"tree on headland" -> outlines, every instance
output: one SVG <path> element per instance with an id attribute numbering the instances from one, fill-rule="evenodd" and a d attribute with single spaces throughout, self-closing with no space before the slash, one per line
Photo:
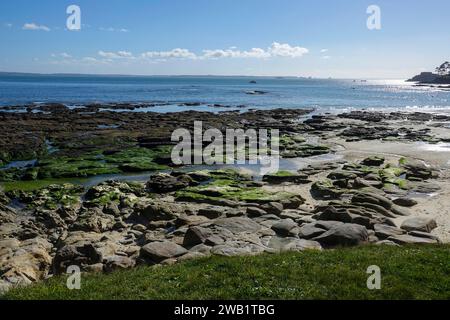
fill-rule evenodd
<path id="1" fill-rule="evenodd" d="M 450 75 L 450 62 L 447 61 L 443 63 L 443 64 L 436 68 L 436 73 L 441 76 L 445 76 Z"/>

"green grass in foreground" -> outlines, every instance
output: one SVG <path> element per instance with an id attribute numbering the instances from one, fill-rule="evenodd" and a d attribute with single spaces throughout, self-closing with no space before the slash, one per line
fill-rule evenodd
<path id="1" fill-rule="evenodd" d="M 275 255 L 264 255 L 253 257 L 238 257 L 234 258 L 214 257 L 187 262 L 177 265 L 153 268 L 143 267 L 107 275 L 101 274 L 83 275 L 81 290 L 67 290 L 64 277 L 57 277 L 45 282 L 26 288 L 12 290 L 2 298 L 9 299 L 450 299 L 450 245 L 409 247 L 370 246 L 347 249 L 339 249 L 320 252 L 286 253 Z M 382 278 L 382 290 L 368 290 L 366 284 L 368 276 L 366 272 L 369 265 L 377 265 L 381 268 Z"/>

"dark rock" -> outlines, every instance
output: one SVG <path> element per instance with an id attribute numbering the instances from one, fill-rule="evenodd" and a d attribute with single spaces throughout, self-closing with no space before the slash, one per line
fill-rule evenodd
<path id="1" fill-rule="evenodd" d="M 193 180 L 187 175 L 182 175 L 175 177 L 168 174 L 163 173 L 159 173 L 150 177 L 150 179 L 147 184 L 147 188 L 153 191 L 160 193 L 166 193 L 176 191 L 187 187 L 195 184 Z"/>
<path id="2" fill-rule="evenodd" d="M 260 206 L 260 208 L 267 212 L 269 214 L 279 215 L 283 210 L 284 208 L 282 204 L 277 202 L 271 202 Z"/>
<path id="3" fill-rule="evenodd" d="M 53 260 L 53 270 L 55 274 L 65 273 L 68 267 L 72 265 L 76 265 L 83 268 L 89 265 L 97 264 L 102 262 L 102 254 L 91 244 L 86 244 L 81 246 L 67 245 L 58 250 Z"/>
<path id="4" fill-rule="evenodd" d="M 311 239 L 318 242 L 323 246 L 327 247 L 340 246 L 354 246 L 369 242 L 368 241 L 369 239 L 368 231 L 364 226 L 353 224 L 343 224 L 331 229 L 319 236 Z"/>
<path id="5" fill-rule="evenodd" d="M 227 210 L 227 208 L 225 207 L 213 206 L 208 206 L 210 207 L 200 209 L 198 213 L 198 215 L 207 217 L 207 218 L 211 219 L 215 219 L 225 215 L 225 213 Z"/>
<path id="6" fill-rule="evenodd" d="M 264 210 L 257 207 L 249 207 L 246 209 L 247 215 L 251 218 L 253 218 L 263 216 L 267 214 L 268 213 Z"/>
<path id="7" fill-rule="evenodd" d="M 410 198 L 404 197 L 402 198 L 400 198 L 393 200 L 393 203 L 400 206 L 405 207 L 412 207 L 418 204 L 419 203 L 415 200 Z"/>
<path id="8" fill-rule="evenodd" d="M 309 180 L 307 175 L 296 174 L 284 175 L 279 175 L 273 174 L 275 175 L 267 175 L 263 176 L 263 181 L 272 184 L 292 183 L 299 184 L 306 184 L 311 182 L 311 180 Z"/>
<path id="9" fill-rule="evenodd" d="M 363 165 L 370 166 L 374 166 L 378 167 L 382 165 L 385 161 L 386 160 L 382 157 L 375 156 L 364 159 L 361 163 Z"/>
<path id="10" fill-rule="evenodd" d="M 333 221 L 337 221 L 346 222 L 348 223 L 352 221 L 352 217 L 351 216 L 346 210 L 340 211 L 339 211 L 334 207 L 329 205 L 326 209 L 319 213 L 314 216 L 317 220 Z"/>
<path id="11" fill-rule="evenodd" d="M 392 208 L 393 203 L 387 198 L 381 195 L 380 195 L 373 193 L 369 194 L 365 193 L 357 193 L 352 199 L 352 203 L 363 203 L 361 204 L 367 203 L 374 204 L 382 207 L 388 210 Z"/>

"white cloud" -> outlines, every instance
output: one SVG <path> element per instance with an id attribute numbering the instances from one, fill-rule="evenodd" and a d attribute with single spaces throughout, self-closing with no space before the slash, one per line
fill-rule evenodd
<path id="1" fill-rule="evenodd" d="M 8 28 L 10 28 L 14 25 L 11 23 L 5 23 L 4 26 Z"/>
<path id="2" fill-rule="evenodd" d="M 277 42 L 274 42 L 269 49 L 269 51 L 272 56 L 283 57 L 287 57 L 296 58 L 301 57 L 309 52 L 310 51 L 306 48 L 301 47 L 297 46 L 292 46 L 288 44 L 281 44 Z"/>
<path id="3" fill-rule="evenodd" d="M 230 47 L 227 49 L 207 49 L 198 54 L 184 48 L 177 48 L 167 51 L 150 51 L 135 55 L 129 51 L 105 51 L 101 50 L 97 52 L 98 57 L 92 57 L 76 58 L 65 52 L 51 55 L 54 58 L 60 58 L 54 63 L 73 63 L 106 64 L 117 62 L 122 62 L 127 64 L 131 62 L 145 61 L 155 63 L 165 62 L 172 59 L 191 60 L 214 60 L 228 58 L 235 59 L 267 59 L 280 57 L 289 58 L 298 58 L 308 53 L 308 49 L 301 47 L 275 42 L 266 49 L 258 48 L 254 48 L 247 50 L 240 50 L 235 47 Z"/>
<path id="4" fill-rule="evenodd" d="M 44 25 L 40 25 L 33 23 L 25 23 L 23 27 L 22 28 L 23 30 L 27 30 L 44 31 L 50 31 L 50 28 Z"/>
<path id="5" fill-rule="evenodd" d="M 204 50 L 201 58 L 206 59 L 232 58 L 269 58 L 271 54 L 260 48 L 253 48 L 248 51 L 244 51 L 236 50 L 231 48 L 224 50 L 220 49 L 212 50 Z"/>
<path id="6" fill-rule="evenodd" d="M 129 30 L 125 28 L 119 28 L 107 27 L 109 28 L 100 27 L 99 29 L 100 31 L 115 32 L 125 32 L 123 33 L 129 32 Z"/>
<path id="7" fill-rule="evenodd" d="M 319 52 L 324 53 L 325 53 L 329 51 L 329 49 L 323 49 Z"/>
<path id="8" fill-rule="evenodd" d="M 188 59 L 196 59 L 197 55 L 187 49 L 186 49 L 177 48 L 170 51 L 152 51 L 146 52 L 141 55 L 144 58 L 158 58 L 165 59 L 169 58 Z"/>
<path id="9" fill-rule="evenodd" d="M 323 56 L 322 59 L 327 60 L 331 59 L 331 56 L 325 55 L 327 56 Z"/>
<path id="10" fill-rule="evenodd" d="M 65 52 L 61 53 L 53 53 L 52 52 L 51 57 L 56 58 L 60 57 L 61 58 L 68 59 L 72 58 L 72 55 L 69 54 Z"/>
<path id="11" fill-rule="evenodd" d="M 205 59 L 234 58 L 250 58 L 265 59 L 273 57 L 285 57 L 296 58 L 301 57 L 310 51 L 308 49 L 296 46 L 292 46 L 288 44 L 282 44 L 275 42 L 267 49 L 257 48 L 252 48 L 251 50 L 245 51 L 236 50 L 235 47 L 228 49 L 224 50 L 220 49 L 212 50 L 204 50 L 202 58 Z"/>
<path id="12" fill-rule="evenodd" d="M 104 58 L 112 59 L 129 58 L 133 58 L 133 54 L 131 52 L 125 51 L 111 52 L 99 51 L 98 54 L 99 55 Z"/>

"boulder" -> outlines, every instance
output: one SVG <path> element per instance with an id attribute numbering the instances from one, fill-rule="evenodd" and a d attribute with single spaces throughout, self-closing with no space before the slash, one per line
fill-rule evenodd
<path id="1" fill-rule="evenodd" d="M 434 219 L 426 217 L 414 217 L 406 220 L 402 223 L 401 228 L 402 229 L 408 231 L 408 232 L 413 231 L 418 231 L 430 233 L 431 231 L 437 227 L 436 221 Z"/>
<path id="2" fill-rule="evenodd" d="M 283 205 L 281 203 L 275 202 L 269 202 L 271 203 L 267 203 L 259 207 L 262 209 L 268 214 L 270 214 L 279 215 L 284 209 Z"/>
<path id="3" fill-rule="evenodd" d="M 105 262 L 104 263 L 104 271 L 107 272 L 112 272 L 118 270 L 129 269 L 135 266 L 136 261 L 128 257 L 122 256 L 113 256 L 108 258 L 107 258 Z"/>
<path id="4" fill-rule="evenodd" d="M 291 219 L 284 219 L 272 225 L 271 229 L 275 231 L 278 235 L 286 237 L 288 236 L 292 236 L 293 235 L 291 232 L 293 229 L 298 227 L 298 224 Z"/>
<path id="5" fill-rule="evenodd" d="M 312 222 L 313 225 L 317 228 L 319 228 L 327 230 L 327 231 L 337 227 L 343 225 L 343 222 L 337 221 L 318 221 L 316 222 Z"/>
<path id="6" fill-rule="evenodd" d="M 313 240 L 319 242 L 323 246 L 327 247 L 340 246 L 354 246 L 369 242 L 369 237 L 367 229 L 363 226 L 355 224 L 343 224 L 329 230 L 321 235 L 312 239 Z"/>
<path id="7" fill-rule="evenodd" d="M 248 207 L 246 210 L 247 215 L 252 218 L 257 217 L 263 216 L 267 214 L 268 213 L 264 210 L 257 207 Z"/>
<path id="8" fill-rule="evenodd" d="M 314 223 L 311 223 L 301 226 L 299 229 L 298 237 L 302 239 L 311 239 L 321 235 L 322 234 L 326 232 L 326 230 L 325 229 L 316 227 Z"/>
<path id="9" fill-rule="evenodd" d="M 198 212 L 199 217 L 200 216 L 204 216 L 210 219 L 215 219 L 224 216 L 227 211 L 229 211 L 229 208 L 225 207 L 215 206 L 209 206 L 205 208 L 201 208 Z"/>
<path id="10" fill-rule="evenodd" d="M 362 165 L 369 166 L 374 166 L 378 167 L 382 165 L 385 161 L 385 158 L 377 156 L 373 156 L 365 159 L 361 162 Z"/>
<path id="11" fill-rule="evenodd" d="M 395 236 L 405 234 L 405 231 L 401 229 L 383 224 L 375 224 L 374 226 L 375 234 L 378 238 L 383 240 L 388 238 L 392 236 Z"/>
<path id="12" fill-rule="evenodd" d="M 170 241 L 164 241 L 160 242 L 153 242 L 146 245 L 141 248 L 141 255 L 144 259 L 148 259 L 152 262 L 157 263 L 163 262 L 161 261 L 171 258 L 176 258 L 185 254 L 188 252 L 186 249 L 175 243 Z"/>
<path id="13" fill-rule="evenodd" d="M 57 251 L 55 256 L 53 260 L 53 272 L 56 274 L 61 274 L 66 272 L 69 266 L 76 265 L 85 271 L 87 266 L 95 264 L 102 263 L 103 259 L 102 254 L 91 244 L 86 244 L 81 246 L 69 245 L 63 247 Z"/>
<path id="14" fill-rule="evenodd" d="M 51 265 L 52 260 L 49 253 L 52 247 L 52 246 L 49 242 L 42 238 L 33 238 L 21 242 L 15 239 L 8 239 L 0 241 L 0 281 L 1 279 L 4 285 L 4 289 L 8 289 L 11 286 L 24 285 L 44 279 L 48 275 Z"/>
<path id="15" fill-rule="evenodd" d="M 399 198 L 398 198 L 394 200 L 393 199 L 393 203 L 399 206 L 406 207 L 412 207 L 418 204 L 419 203 L 415 200 L 411 198 L 403 197 Z"/>
<path id="16" fill-rule="evenodd" d="M 179 216 L 173 211 L 173 208 L 168 204 L 163 202 L 157 201 L 150 202 L 146 202 L 137 204 L 134 210 L 139 213 L 143 217 L 151 221 L 162 221 L 160 220 L 166 221 L 175 219 Z"/>
<path id="17" fill-rule="evenodd" d="M 187 231 L 182 244 L 186 247 L 192 247 L 200 244 L 215 245 L 228 241 L 241 239 L 241 234 L 253 234 L 262 229 L 261 225 L 248 218 L 240 217 L 235 217 L 231 218 L 226 218 L 218 219 L 210 223 L 190 227 Z"/>
<path id="18" fill-rule="evenodd" d="M 393 203 L 387 198 L 381 195 L 373 193 L 370 194 L 366 193 L 358 193 L 352 197 L 352 203 L 358 204 L 357 203 L 363 204 L 367 203 L 377 205 L 389 210 L 392 208 Z"/>
<path id="19" fill-rule="evenodd" d="M 297 184 L 306 184 L 311 182 L 311 180 L 309 180 L 307 175 L 300 174 L 296 174 L 292 173 L 293 174 L 276 174 L 264 175 L 263 177 L 263 181 L 272 184 L 292 183 Z"/>
<path id="20" fill-rule="evenodd" d="M 317 220 L 332 221 L 340 221 L 346 223 L 348 223 L 352 221 L 352 217 L 348 212 L 347 210 L 340 210 L 338 211 L 335 207 L 331 206 L 329 206 L 325 208 L 325 209 L 314 216 Z M 320 206 L 317 210 L 321 210 Z"/>
<path id="21" fill-rule="evenodd" d="M 147 184 L 147 188 L 152 191 L 159 193 L 166 193 L 176 191 L 187 187 L 195 184 L 193 179 L 187 175 L 180 175 L 176 177 L 165 173 L 159 173 L 150 177 L 150 179 Z"/>

